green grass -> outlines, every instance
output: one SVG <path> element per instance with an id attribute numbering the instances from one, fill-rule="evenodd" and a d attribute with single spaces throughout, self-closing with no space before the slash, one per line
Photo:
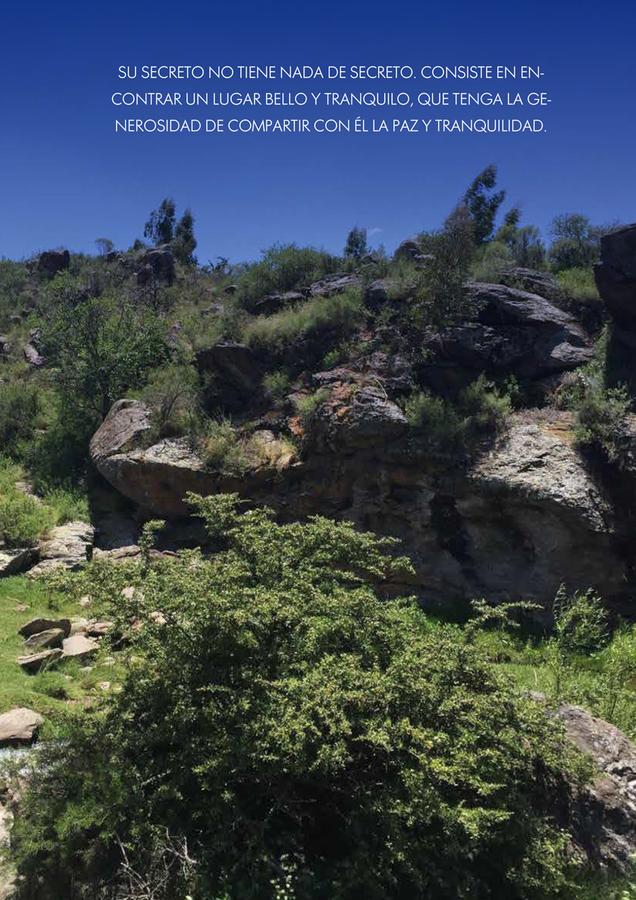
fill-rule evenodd
<path id="1" fill-rule="evenodd" d="M 100 693 L 100 682 L 116 682 L 118 668 L 105 665 L 99 656 L 91 672 L 81 672 L 79 664 L 68 662 L 48 671 L 32 675 L 25 674 L 15 660 L 26 653 L 23 640 L 18 634 L 18 629 L 30 619 L 39 616 L 55 618 L 91 615 L 74 603 L 54 595 L 40 582 L 20 576 L 0 580 L 0 714 L 18 706 L 26 706 L 42 714 L 46 719 L 45 731 L 54 727 L 56 717 L 76 707 L 79 711 L 93 697 Z"/>

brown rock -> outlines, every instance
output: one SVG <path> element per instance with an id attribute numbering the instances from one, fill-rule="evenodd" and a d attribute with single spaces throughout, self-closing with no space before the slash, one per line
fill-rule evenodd
<path id="1" fill-rule="evenodd" d="M 65 637 L 71 633 L 71 621 L 65 618 L 61 619 L 35 618 L 29 621 L 19 629 L 18 634 L 25 638 L 33 636 L 52 629 L 61 629 Z"/>
<path id="2" fill-rule="evenodd" d="M 33 650 L 50 648 L 55 647 L 61 647 L 65 634 L 64 630 L 60 628 L 51 628 L 39 633 L 29 636 L 25 642 L 25 647 Z"/>
<path id="3" fill-rule="evenodd" d="M 95 655 L 99 647 L 98 643 L 94 640 L 80 633 L 78 633 L 64 640 L 63 645 L 63 659 L 74 659 L 80 661 L 88 660 Z"/>
<path id="4" fill-rule="evenodd" d="M 41 669 L 50 667 L 62 658 L 62 650 L 58 649 L 47 649 L 38 653 L 30 655 L 18 657 L 17 663 L 27 672 L 31 674 L 38 673 Z"/>

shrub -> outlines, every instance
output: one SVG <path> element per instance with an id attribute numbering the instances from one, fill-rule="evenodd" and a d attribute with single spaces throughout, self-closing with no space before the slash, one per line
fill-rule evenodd
<path id="1" fill-rule="evenodd" d="M 511 410 L 511 401 L 508 393 L 503 392 L 482 375 L 463 390 L 455 402 L 434 395 L 427 391 L 416 392 L 407 398 L 404 405 L 406 417 L 412 427 L 420 432 L 427 446 L 439 454 L 461 455 L 470 454 L 483 437 L 496 434 L 501 431 Z"/>
<path id="2" fill-rule="evenodd" d="M 577 419 L 574 431 L 577 443 L 582 446 L 591 446 L 599 448 L 610 462 L 620 462 L 625 442 L 625 420 L 631 408 L 631 400 L 627 388 L 623 386 L 612 388 L 603 387 L 595 378 L 585 379 L 577 411 Z"/>
<path id="3" fill-rule="evenodd" d="M 212 420 L 207 425 L 206 433 L 202 443 L 202 453 L 205 464 L 209 469 L 230 476 L 240 476 L 245 473 L 248 466 L 248 462 L 236 429 L 228 419 Z"/>
<path id="4" fill-rule="evenodd" d="M 349 290 L 330 297 L 318 297 L 270 316 L 259 316 L 246 324 L 242 338 L 252 346 L 275 352 L 282 350 L 303 336 L 309 336 L 331 330 L 339 335 L 346 336 L 360 319 L 362 312 L 362 300 L 360 292 L 355 290 Z"/>
<path id="5" fill-rule="evenodd" d="M 318 410 L 329 396 L 329 390 L 326 388 L 319 388 L 319 389 L 297 400 L 296 405 L 297 412 L 301 419 L 305 428 L 309 426 Z"/>
<path id="6" fill-rule="evenodd" d="M 471 271 L 471 276 L 475 281 L 497 284 L 502 274 L 513 265 L 515 261 L 512 253 L 506 244 L 498 241 L 491 241 L 481 247 Z"/>
<path id="7" fill-rule="evenodd" d="M 301 248 L 294 244 L 276 244 L 264 252 L 261 261 L 248 267 L 238 281 L 240 301 L 249 308 L 251 303 L 270 293 L 287 291 L 304 287 L 326 275 L 335 272 L 338 267 L 338 259 L 327 253 L 310 247 Z"/>
<path id="8" fill-rule="evenodd" d="M 557 280 L 560 287 L 566 296 L 580 302 L 587 303 L 594 303 L 600 300 L 594 277 L 593 269 L 588 268 L 574 268 L 561 271 L 557 273 Z"/>
<path id="9" fill-rule="evenodd" d="M 515 693 L 456 628 L 432 627 L 414 601 L 380 599 L 371 585 L 409 569 L 405 562 L 386 555 L 391 543 L 316 516 L 305 524 L 276 525 L 268 511 L 256 510 L 237 516 L 237 497 L 221 496 L 195 501 L 220 550 L 209 561 L 193 551 L 150 563 L 92 564 L 83 574 L 67 576 L 67 590 L 89 592 L 99 607 L 112 610 L 121 628 L 134 616 L 144 625 L 134 635 L 134 653 L 122 686 L 98 710 L 84 709 L 59 741 L 49 742 L 32 762 L 38 777 L 28 778 L 11 837 L 18 863 L 20 897 L 77 899 L 88 894 L 115 897 L 132 869 L 148 879 L 166 853 L 176 862 L 149 895 L 162 900 L 183 896 L 255 898 L 281 896 L 283 886 L 297 898 L 428 897 L 450 900 L 460 897 L 546 900 L 568 895 L 566 840 L 542 810 L 574 763 L 559 729 L 536 703 Z M 139 586 L 131 600 L 121 596 L 123 586 Z M 185 855 L 193 865 L 176 864 Z"/>
<path id="10" fill-rule="evenodd" d="M 601 598 L 592 591 L 577 592 L 569 597 L 562 585 L 556 596 L 554 603 L 554 636 L 560 647 L 565 653 L 576 653 L 586 655 L 599 651 L 609 641 L 609 627 L 607 613 Z"/>
<path id="11" fill-rule="evenodd" d="M 32 440 L 38 424 L 41 411 L 40 392 L 37 385 L 22 381 L 18 382 L 0 383 L 0 445 L 3 453 L 13 456 L 19 456 L 23 450 L 26 442 Z"/>
<path id="12" fill-rule="evenodd" d="M 198 378 L 194 367 L 187 365 L 172 364 L 156 370 L 150 374 L 146 385 L 140 393 L 151 409 L 151 427 L 154 438 L 161 438 L 194 432 L 199 413 Z"/>
<path id="13" fill-rule="evenodd" d="M 276 400 L 280 400 L 285 398 L 289 392 L 290 388 L 290 379 L 286 372 L 281 370 L 265 375 L 263 379 L 263 385 L 266 391 Z"/>
<path id="14" fill-rule="evenodd" d="M 35 545 L 37 541 L 55 522 L 55 517 L 51 510 L 36 498 L 18 489 L 15 483 L 23 478 L 21 469 L 11 462 L 0 457 L 0 542 L 9 547 L 29 547 Z"/>

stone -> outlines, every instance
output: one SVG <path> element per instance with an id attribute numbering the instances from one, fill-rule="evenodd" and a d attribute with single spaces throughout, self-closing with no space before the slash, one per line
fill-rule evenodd
<path id="1" fill-rule="evenodd" d="M 88 660 L 94 656 L 99 648 L 99 644 L 95 640 L 90 638 L 83 634 L 79 633 L 66 638 L 63 643 L 63 659 L 74 659 L 78 661 Z"/>
<path id="2" fill-rule="evenodd" d="M 601 239 L 601 258 L 595 269 L 595 276 L 598 289 L 604 303 L 614 320 L 631 331 L 636 325 L 636 224 L 632 224 L 604 235 Z"/>
<path id="3" fill-rule="evenodd" d="M 30 620 L 18 630 L 18 634 L 26 639 L 30 637 L 52 629 L 61 630 L 66 638 L 71 633 L 71 622 L 68 618 L 52 619 L 39 617 Z"/>
<path id="4" fill-rule="evenodd" d="M 394 254 L 394 260 L 402 260 L 420 265 L 424 265 L 434 257 L 430 254 L 424 253 L 419 243 L 414 239 L 407 239 L 399 244 Z"/>
<path id="5" fill-rule="evenodd" d="M 261 392 L 264 369 L 250 348 L 246 345 L 230 341 L 224 341 L 198 351 L 196 355 L 196 365 L 201 373 L 213 373 L 215 381 L 215 385 L 221 396 L 224 408 L 231 410 L 240 410 L 257 395 Z"/>
<path id="6" fill-rule="evenodd" d="M 589 785 L 574 789 L 568 812 L 569 826 L 575 841 L 594 864 L 630 873 L 636 851 L 636 746 L 618 729 L 606 721 L 596 718 L 580 707 L 564 704 L 556 713 L 556 719 L 562 723 L 569 738 L 581 751 L 592 757 L 599 770 L 599 775 Z"/>
<path id="7" fill-rule="evenodd" d="M 40 368 L 44 366 L 46 361 L 44 357 L 40 354 L 31 342 L 24 345 L 23 352 L 24 356 L 27 363 L 34 368 Z"/>
<path id="8" fill-rule="evenodd" d="M 69 268 L 70 264 L 70 252 L 65 248 L 64 250 L 53 250 L 42 252 L 38 258 L 37 267 L 38 271 L 50 277 Z"/>
<path id="9" fill-rule="evenodd" d="M 102 638 L 111 632 L 115 625 L 109 621 L 97 621 L 95 622 L 89 622 L 85 628 L 85 632 L 88 637 L 95 638 Z"/>
<path id="10" fill-rule="evenodd" d="M 44 722 L 44 718 L 38 713 L 28 708 L 18 707 L 0 715 L 0 748 L 30 745 L 36 740 L 39 729 Z"/>
<path id="11" fill-rule="evenodd" d="M 563 299 L 563 292 L 554 276 L 546 271 L 540 271 L 524 267 L 514 267 L 504 271 L 500 277 L 501 283 L 510 287 L 519 289 L 545 298 L 558 305 Z"/>
<path id="12" fill-rule="evenodd" d="M 51 628 L 37 634 L 32 635 L 25 640 L 25 647 L 31 650 L 43 649 L 55 647 L 61 647 L 63 641 L 65 637 L 65 633 L 63 629 L 59 628 Z"/>
<path id="13" fill-rule="evenodd" d="M 6 357 L 10 354 L 11 346 L 9 339 L 6 335 L 0 335 L 0 357 Z"/>
<path id="14" fill-rule="evenodd" d="M 45 668 L 49 668 L 61 659 L 63 651 L 59 649 L 47 649 L 36 653 L 18 657 L 17 661 L 23 670 L 31 674 L 35 674 Z"/>
<path id="15" fill-rule="evenodd" d="M 95 530 L 93 526 L 85 522 L 75 521 L 51 528 L 47 538 L 39 543 L 38 548 L 40 561 L 27 573 L 29 577 L 36 578 L 49 573 L 54 570 L 60 568 L 75 570 L 85 564 L 90 557 L 92 551 Z"/>
<path id="16" fill-rule="evenodd" d="M 0 577 L 5 577 L 21 573 L 25 571 L 37 561 L 38 556 L 36 548 L 8 549 L 2 548 L 0 551 Z"/>
<path id="17" fill-rule="evenodd" d="M 89 622 L 86 618 L 76 617 L 71 620 L 71 627 L 70 636 L 78 634 L 84 634 L 88 628 Z"/>
<path id="18" fill-rule="evenodd" d="M 139 269 L 137 273 L 137 281 L 139 285 L 145 285 L 153 281 L 162 282 L 168 285 L 172 285 L 176 277 L 175 260 L 171 249 L 166 245 L 146 250 L 139 259 Z"/>
<path id="19" fill-rule="evenodd" d="M 329 297 L 347 290 L 360 288 L 362 284 L 362 280 L 359 275 L 351 274 L 335 274 L 324 277 L 310 286 L 308 292 L 311 297 L 315 297 L 324 296 Z"/>

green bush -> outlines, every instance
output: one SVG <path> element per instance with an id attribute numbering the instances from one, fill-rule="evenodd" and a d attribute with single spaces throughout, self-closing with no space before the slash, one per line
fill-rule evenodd
<path id="1" fill-rule="evenodd" d="M 238 281 L 240 301 L 248 308 L 255 301 L 270 293 L 284 292 L 305 287 L 328 274 L 337 271 L 339 259 L 325 252 L 309 247 L 301 248 L 293 244 L 276 244 L 264 252 L 261 260 L 247 268 Z"/>
<path id="2" fill-rule="evenodd" d="M 609 627 L 607 613 L 601 598 L 592 591 L 577 592 L 569 597 L 562 586 L 554 600 L 554 636 L 563 652 L 587 655 L 599 651 L 609 641 Z"/>
<path id="3" fill-rule="evenodd" d="M 424 391 L 415 392 L 406 399 L 404 407 L 406 417 L 410 425 L 417 430 L 428 447 L 441 455 L 469 455 L 483 438 L 497 434 L 502 430 L 511 411 L 511 402 L 509 394 L 499 389 L 482 374 L 461 392 L 455 402 Z"/>
<path id="4" fill-rule="evenodd" d="M 22 380 L 17 382 L 0 383 L 0 445 L 3 453 L 13 456 L 20 456 L 24 449 L 25 442 L 32 440 L 39 423 L 41 412 L 41 388 L 34 384 Z"/>
<path id="5" fill-rule="evenodd" d="M 319 389 L 305 396 L 298 399 L 296 403 L 296 410 L 305 428 L 309 426 L 316 413 L 329 396 L 329 390 L 326 388 L 319 388 Z"/>
<path id="6" fill-rule="evenodd" d="M 573 268 L 561 271 L 557 273 L 557 281 L 561 289 L 566 296 L 580 302 L 587 303 L 598 303 L 600 299 L 596 285 L 592 268 Z"/>
<path id="7" fill-rule="evenodd" d="M 505 243 L 495 240 L 481 246 L 471 270 L 471 277 L 476 281 L 490 283 L 498 283 L 502 273 L 516 264 L 512 252 Z"/>
<path id="8" fill-rule="evenodd" d="M 11 462 L 0 457 L 0 542 L 9 547 L 29 547 L 35 545 L 37 541 L 55 522 L 55 517 L 51 509 L 40 502 L 34 497 L 16 488 L 16 482 L 21 480 L 23 476 L 22 470 Z"/>
<path id="9" fill-rule="evenodd" d="M 620 462 L 625 442 L 625 427 L 626 417 L 631 409 L 631 399 L 626 387 L 607 388 L 601 385 L 597 379 L 584 379 L 582 395 L 578 403 L 577 416 L 574 432 L 578 444 L 582 446 L 590 446 L 599 448 L 610 462 Z"/>
<path id="10" fill-rule="evenodd" d="M 153 371 L 149 376 L 146 386 L 141 390 L 141 396 L 151 409 L 151 428 L 154 439 L 193 433 L 196 429 L 200 413 L 199 404 L 199 384 L 196 370 L 190 365 L 171 364 Z"/>
<path id="11" fill-rule="evenodd" d="M 356 290 L 349 290 L 329 297 L 318 297 L 270 316 L 260 316 L 247 323 L 244 329 L 243 338 L 249 345 L 273 352 L 281 351 L 303 336 L 309 336 L 331 330 L 344 338 L 360 320 L 362 313 L 362 300 L 360 292 Z"/>
<path id="12" fill-rule="evenodd" d="M 291 383 L 289 377 L 286 372 L 280 370 L 265 375 L 263 379 L 263 385 L 266 391 L 276 400 L 280 400 L 285 398 L 289 392 Z"/>
<path id="13" fill-rule="evenodd" d="M 206 432 L 201 444 L 201 451 L 206 467 L 221 474 L 232 476 L 242 476 L 248 468 L 248 463 L 242 443 L 234 426 L 228 419 L 211 420 L 207 423 Z"/>
<path id="14" fill-rule="evenodd" d="M 65 730 L 64 740 L 49 742 L 33 760 L 34 777 L 27 778 L 12 837 L 19 872 L 18 897 L 66 898 L 122 896 L 133 872 L 157 900 L 190 896 L 203 898 L 295 896 L 301 900 L 408 897 L 538 900 L 569 897 L 567 842 L 544 811 L 561 785 L 561 773 L 576 764 L 559 730 L 539 705 L 515 693 L 456 628 L 433 627 L 414 601 L 380 599 L 371 585 L 405 572 L 406 562 L 386 555 L 391 543 L 316 516 L 306 524 L 277 525 L 265 510 L 237 514 L 237 497 L 220 496 L 197 501 L 199 512 L 221 549 L 210 560 L 190 551 L 171 559 L 110 565 L 102 561 L 67 579 L 67 591 L 87 593 L 125 629 L 133 616 L 143 624 L 132 636 L 134 652 L 121 688 L 96 710 L 87 709 Z M 140 588 L 127 600 L 122 587 Z"/>

